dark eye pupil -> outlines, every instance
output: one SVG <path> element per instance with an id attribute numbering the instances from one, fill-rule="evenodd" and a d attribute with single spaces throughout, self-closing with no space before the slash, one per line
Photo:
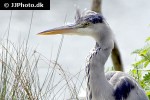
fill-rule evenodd
<path id="1" fill-rule="evenodd" d="M 87 23 L 84 25 L 89 25 Z"/>
<path id="2" fill-rule="evenodd" d="M 86 22 L 88 23 L 83 23 L 82 25 L 84 26 L 82 27 L 86 27 L 91 23 Z"/>

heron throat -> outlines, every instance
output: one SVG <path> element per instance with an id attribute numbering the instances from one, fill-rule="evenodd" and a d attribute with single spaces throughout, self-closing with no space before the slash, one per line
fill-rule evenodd
<path id="1" fill-rule="evenodd" d="M 91 52 L 89 57 L 88 55 L 87 62 L 86 72 L 87 76 L 87 100 L 103 100 L 104 97 L 105 99 L 106 100 L 113 100 L 112 98 L 108 96 L 107 91 L 113 91 L 113 89 L 111 85 L 110 85 L 106 79 L 104 70 L 104 66 L 112 50 L 114 45 L 113 46 L 114 42 L 113 35 L 110 30 L 106 31 L 98 31 L 101 33 L 97 33 L 97 34 L 96 38 L 95 36 L 96 44 L 93 50 Z M 111 97 L 111 94 L 110 95 Z"/>

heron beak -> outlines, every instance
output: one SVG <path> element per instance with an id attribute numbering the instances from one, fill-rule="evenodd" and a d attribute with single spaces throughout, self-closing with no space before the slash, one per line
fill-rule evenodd
<path id="1" fill-rule="evenodd" d="M 48 30 L 38 33 L 38 35 L 49 35 L 62 34 L 67 34 L 65 35 L 69 34 L 68 35 L 71 33 L 77 33 L 76 29 L 77 30 L 78 27 L 79 29 L 79 25 L 75 24 L 71 24 L 71 25 L 62 26 L 60 27 Z"/>

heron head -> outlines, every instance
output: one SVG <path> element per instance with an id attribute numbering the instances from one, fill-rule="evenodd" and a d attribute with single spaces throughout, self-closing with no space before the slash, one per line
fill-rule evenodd
<path id="1" fill-rule="evenodd" d="M 44 31 L 39 33 L 38 35 L 51 35 L 58 34 L 73 35 L 89 36 L 96 36 L 95 32 L 96 33 L 97 33 L 103 29 L 103 26 L 106 26 L 104 19 L 102 15 L 93 11 L 87 11 L 81 14 L 80 14 L 79 10 L 77 10 L 75 19 L 76 19 L 74 24 L 67 25 L 59 27 Z"/>

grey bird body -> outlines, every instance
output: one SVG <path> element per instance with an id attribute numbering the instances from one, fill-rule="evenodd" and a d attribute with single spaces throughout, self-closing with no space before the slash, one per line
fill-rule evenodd
<path id="1" fill-rule="evenodd" d="M 143 90 L 138 84 L 134 78 L 127 74 L 123 72 L 117 71 L 113 71 L 105 73 L 104 72 L 104 67 L 105 61 L 103 60 L 107 59 L 107 56 L 109 55 L 105 55 L 108 50 L 109 53 L 109 50 L 103 49 L 102 49 L 97 43 L 95 47 L 91 52 L 91 53 L 88 57 L 86 69 L 87 79 L 87 100 L 148 100 L 147 96 L 146 96 L 144 91 Z"/>
<path id="2" fill-rule="evenodd" d="M 106 22 L 102 15 L 92 11 L 88 11 L 85 13 L 82 14 L 82 16 L 78 10 L 77 13 L 76 20 L 75 24 L 65 26 L 53 29 L 52 29 L 39 33 L 41 35 L 63 34 L 68 35 L 73 35 L 88 36 L 93 37 L 96 42 L 94 49 L 93 49 L 88 57 L 86 69 L 87 79 L 87 100 L 148 100 L 145 93 L 141 87 L 139 85 L 132 77 L 127 74 L 123 72 L 115 71 L 117 72 L 110 72 L 105 74 L 104 70 L 104 66 L 111 52 L 114 47 L 114 36 L 110 28 Z"/>

